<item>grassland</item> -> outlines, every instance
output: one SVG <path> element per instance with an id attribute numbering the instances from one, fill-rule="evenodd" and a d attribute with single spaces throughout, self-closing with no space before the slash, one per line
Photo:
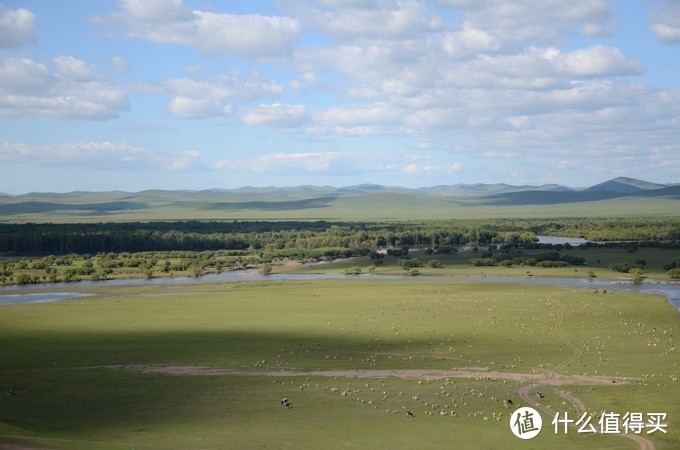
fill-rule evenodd
<path id="1" fill-rule="evenodd" d="M 592 276 L 602 278 L 619 278 L 625 282 L 632 282 L 633 274 L 615 272 L 609 266 L 614 263 L 627 263 L 634 264 L 636 260 L 644 260 L 646 264 L 644 274 L 648 281 L 671 281 L 664 266 L 672 261 L 680 260 L 680 251 L 674 249 L 640 248 L 631 253 L 628 249 L 591 247 L 562 250 L 561 254 L 585 258 L 587 264 L 578 266 L 572 265 L 560 268 L 543 268 L 535 266 L 515 265 L 508 267 L 498 266 L 476 266 L 469 264 L 470 260 L 480 257 L 485 250 L 474 252 L 470 250 L 452 254 L 437 254 L 427 255 L 422 249 L 409 252 L 409 256 L 420 260 L 424 264 L 417 268 L 419 274 L 426 276 L 459 276 L 463 275 L 476 276 L 486 275 L 493 276 L 509 276 L 526 277 L 527 275 L 541 277 L 578 278 L 588 278 Z M 349 268 L 356 267 L 360 268 L 362 273 L 370 273 L 389 275 L 403 275 L 408 274 L 400 264 L 401 258 L 386 256 L 380 262 L 367 257 L 360 257 L 337 260 L 330 264 L 281 265 L 273 268 L 275 273 L 345 273 Z M 545 253 L 546 250 L 526 250 L 522 252 L 529 256 Z M 441 268 L 432 268 L 427 263 L 433 260 L 441 261 Z M 502 254 L 496 250 L 494 256 Z"/>
<path id="2" fill-rule="evenodd" d="M 540 408 L 577 415 L 577 409 L 559 393 L 567 389 L 592 412 L 666 412 L 667 431 L 643 436 L 658 449 L 675 449 L 680 441 L 680 387 L 675 339 L 680 331 L 679 313 L 664 298 L 625 293 L 595 294 L 589 290 L 515 284 L 489 284 L 431 279 L 427 281 L 342 279 L 333 280 L 88 288 L 96 296 L 55 303 L 3 307 L 0 311 L 0 378 L 3 389 L 12 389 L 15 395 L 0 397 L 0 441 L 42 448 L 398 448 L 636 448 L 637 443 L 615 436 L 553 432 L 550 413 L 543 411 L 544 432 L 531 441 L 520 441 L 509 432 L 509 417 L 514 406 L 542 403 Z M 392 376 L 359 377 L 357 371 L 391 371 Z M 292 407 L 284 410 L 279 401 L 287 396 Z M 546 398 L 539 400 L 532 393 L 539 388 Z M 511 409 L 502 405 L 505 399 L 514 400 Z M 447 371 L 440 378 L 433 371 Z"/>
<path id="3" fill-rule="evenodd" d="M 297 188 L 283 188 L 266 190 L 196 191 L 168 191 L 152 190 L 135 193 L 111 192 L 57 194 L 53 193 L 35 193 L 18 196 L 0 196 L 0 222 L 8 223 L 45 222 L 119 222 L 173 220 L 300 220 L 372 221 L 435 220 L 507 218 L 580 217 L 676 217 L 680 198 L 678 186 L 626 194 L 599 191 L 563 192 L 524 191 L 501 194 L 486 191 L 476 195 L 454 191 L 419 189 L 387 188 L 382 190 L 301 186 Z"/>

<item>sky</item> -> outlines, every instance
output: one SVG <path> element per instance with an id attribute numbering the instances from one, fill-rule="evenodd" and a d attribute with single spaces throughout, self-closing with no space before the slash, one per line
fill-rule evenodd
<path id="1" fill-rule="evenodd" d="M 0 192 L 10 193 L 169 189 L 233 188 L 242 186 L 355 185 L 364 183 L 417 187 L 463 183 L 558 184 L 583 188 L 621 175 L 661 183 L 680 183 L 680 0 L 249 0 L 119 0 L 18 1 L 0 0 Z"/>

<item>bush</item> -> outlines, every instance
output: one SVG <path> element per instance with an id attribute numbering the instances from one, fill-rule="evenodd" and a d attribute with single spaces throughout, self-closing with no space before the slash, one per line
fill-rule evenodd
<path id="1" fill-rule="evenodd" d="M 441 268 L 442 266 L 442 264 L 440 260 L 435 259 L 428 261 L 428 265 L 432 268 Z"/>
<path id="2" fill-rule="evenodd" d="M 545 260 L 537 263 L 537 266 L 543 268 L 560 268 L 568 266 L 568 263 L 564 261 L 557 261 Z"/>
<path id="3" fill-rule="evenodd" d="M 639 265 L 635 265 L 626 263 L 613 263 L 608 267 L 612 270 L 622 273 L 632 273 L 631 270 L 633 269 L 637 269 L 644 270 L 644 267 Z"/>
<path id="4" fill-rule="evenodd" d="M 668 271 L 667 274 L 670 278 L 676 279 L 680 279 L 680 268 L 675 268 Z"/>
<path id="5" fill-rule="evenodd" d="M 565 255 L 560 258 L 561 261 L 564 261 L 572 265 L 581 265 L 585 264 L 585 258 L 574 256 L 569 255 Z"/>
<path id="6" fill-rule="evenodd" d="M 441 245 L 435 248 L 439 254 L 454 254 L 458 252 L 456 248 L 449 246 L 443 245 Z"/>
<path id="7" fill-rule="evenodd" d="M 348 275 L 359 275 L 362 271 L 363 270 L 359 267 L 355 266 L 351 267 L 349 267 L 345 270 L 345 274 Z"/>
<path id="8" fill-rule="evenodd" d="M 30 284 L 33 283 L 33 278 L 27 273 L 21 273 L 17 275 L 15 282 L 20 285 Z"/>
<path id="9" fill-rule="evenodd" d="M 406 270 L 417 267 L 422 267 L 423 263 L 420 259 L 416 258 L 412 258 L 410 259 L 404 259 L 400 260 L 400 264 L 402 268 Z"/>
<path id="10" fill-rule="evenodd" d="M 494 266 L 497 264 L 495 259 L 491 258 L 472 258 L 468 263 L 468 264 L 476 266 Z"/>

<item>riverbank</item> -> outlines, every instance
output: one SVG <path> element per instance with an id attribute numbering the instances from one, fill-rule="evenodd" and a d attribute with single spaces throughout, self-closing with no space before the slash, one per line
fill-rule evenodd
<path id="1" fill-rule="evenodd" d="M 470 281 L 494 283 L 506 283 L 536 285 L 546 285 L 598 290 L 606 295 L 607 290 L 664 295 L 670 303 L 680 310 L 680 283 L 667 281 L 644 282 L 638 286 L 618 278 L 606 279 L 544 277 L 530 276 L 452 275 L 435 275 L 421 276 L 374 274 L 347 275 L 336 273 L 273 273 L 265 276 L 259 268 L 206 275 L 198 278 L 182 277 L 170 278 L 105 280 L 93 282 L 42 284 L 19 287 L 0 287 L 0 305 L 54 301 L 86 295 L 93 288 L 120 287 L 137 287 L 167 285 L 177 285 L 255 281 L 259 282 L 278 281 L 299 281 L 352 279 L 363 280 L 408 280 L 425 283 L 429 281 Z"/>

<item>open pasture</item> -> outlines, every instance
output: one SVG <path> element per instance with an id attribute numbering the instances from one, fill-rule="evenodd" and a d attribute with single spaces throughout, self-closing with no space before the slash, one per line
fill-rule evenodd
<path id="1" fill-rule="evenodd" d="M 0 404 L 0 441 L 42 448 L 352 448 L 636 448 L 639 443 L 617 436 L 553 432 L 550 413 L 543 410 L 544 431 L 532 441 L 520 441 L 511 434 L 508 421 L 514 407 L 540 403 L 543 409 L 577 414 L 576 406 L 558 394 L 567 389 L 591 411 L 667 412 L 667 432 L 643 435 L 654 448 L 677 448 L 680 437 L 680 377 L 675 342 L 680 331 L 679 313 L 661 297 L 552 287 L 437 280 L 428 281 L 343 279 L 333 280 L 240 283 L 94 289 L 95 296 L 54 303 L 2 307 L 0 311 L 0 375 L 3 390 L 11 389 L 14 395 L 3 395 Z M 539 388 L 546 397 L 540 400 L 532 394 Z M 280 404 L 283 397 L 289 398 L 290 409 Z"/>

